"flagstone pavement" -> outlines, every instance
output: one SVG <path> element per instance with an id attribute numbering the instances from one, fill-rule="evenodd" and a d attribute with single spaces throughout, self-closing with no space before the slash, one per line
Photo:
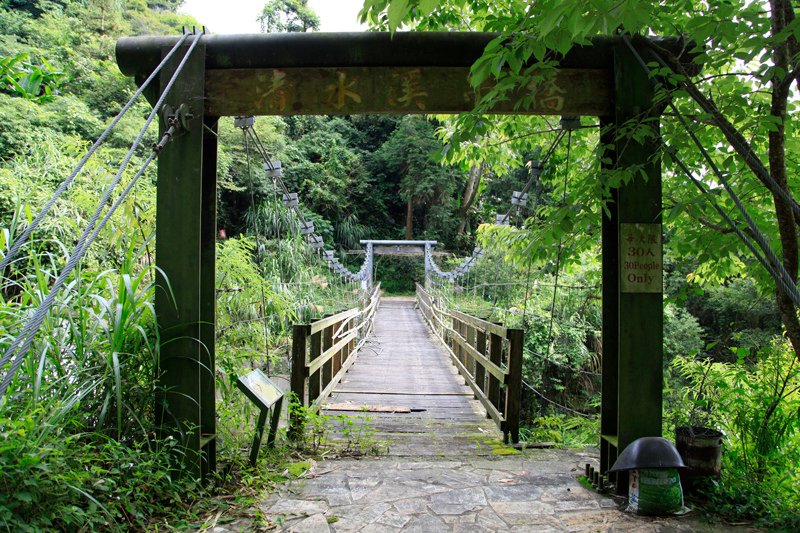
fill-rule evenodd
<path id="1" fill-rule="evenodd" d="M 410 532 L 425 533 L 448 532 L 590 532 L 599 531 L 622 532 L 681 532 L 752 531 L 747 528 L 708 524 L 702 515 L 692 513 L 679 517 L 644 517 L 624 512 L 625 499 L 600 494 L 583 486 L 577 479 L 587 461 L 597 465 L 593 452 L 534 448 L 515 455 L 498 457 L 485 456 L 428 458 L 418 461 L 394 457 L 326 460 L 316 464 L 307 474 L 286 484 L 281 491 L 265 498 L 260 511 L 282 531 L 304 533 L 353 532 Z M 215 528 L 218 533 L 247 529 L 244 523 Z"/>

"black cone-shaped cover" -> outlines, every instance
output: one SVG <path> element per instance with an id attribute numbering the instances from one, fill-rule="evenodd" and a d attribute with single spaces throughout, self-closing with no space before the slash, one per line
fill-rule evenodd
<path id="1" fill-rule="evenodd" d="M 610 470 L 611 472 L 646 468 L 682 468 L 686 467 L 676 448 L 669 440 L 659 437 L 643 437 L 632 442 L 623 450 Z"/>

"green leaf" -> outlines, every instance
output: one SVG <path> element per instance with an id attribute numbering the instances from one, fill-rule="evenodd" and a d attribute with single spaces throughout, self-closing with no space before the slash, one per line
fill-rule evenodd
<path id="1" fill-rule="evenodd" d="M 441 2 L 441 0 L 421 0 L 419 6 L 420 15 L 425 16 L 429 15 Z"/>
<path id="2" fill-rule="evenodd" d="M 33 502 L 35 499 L 34 495 L 28 492 L 20 491 L 22 492 L 16 492 L 15 495 L 16 499 L 17 499 L 24 502 L 29 503 Z"/>
<path id="3" fill-rule="evenodd" d="M 387 12 L 389 27 L 391 32 L 394 32 L 402 23 L 409 11 L 409 0 L 393 0 L 389 5 Z"/>

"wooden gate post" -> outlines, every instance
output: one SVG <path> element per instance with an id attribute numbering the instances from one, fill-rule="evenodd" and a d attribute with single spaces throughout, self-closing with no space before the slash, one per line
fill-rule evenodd
<path id="1" fill-rule="evenodd" d="M 216 444 L 215 383 L 215 331 L 216 165 L 217 161 L 216 130 L 217 118 L 204 116 L 205 45 L 201 42 L 195 48 L 164 103 L 174 111 L 183 106 L 181 113 L 182 128 L 159 156 L 158 168 L 156 224 L 156 284 L 155 307 L 160 340 L 157 382 L 156 422 L 166 433 L 178 436 L 185 447 L 184 466 L 189 475 L 200 477 L 215 469 Z M 191 42 L 191 37 L 161 73 L 159 93 L 161 94 Z M 168 127 L 162 115 L 160 123 L 161 136 Z"/>
<path id="2" fill-rule="evenodd" d="M 635 439 L 646 436 L 661 436 L 662 425 L 663 303 L 661 234 L 661 199 L 662 189 L 659 147 L 659 111 L 653 105 L 653 85 L 628 48 L 620 42 L 614 50 L 614 116 L 601 118 L 604 145 L 614 147 L 604 155 L 610 163 L 604 165 L 608 170 L 630 170 L 629 180 L 611 191 L 612 197 L 602 221 L 603 319 L 603 351 L 601 429 L 601 473 L 605 474 L 623 449 Z M 627 493 L 627 476 L 621 473 L 616 479 L 617 492 Z"/>

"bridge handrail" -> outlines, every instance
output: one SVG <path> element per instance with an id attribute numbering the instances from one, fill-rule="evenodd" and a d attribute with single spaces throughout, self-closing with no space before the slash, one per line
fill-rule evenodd
<path id="1" fill-rule="evenodd" d="M 316 412 L 355 360 L 355 356 L 372 330 L 375 315 L 380 299 L 380 284 L 377 284 L 364 304 L 362 308 L 353 308 L 315 321 L 309 324 L 294 324 L 291 350 L 292 360 L 290 387 L 300 403 Z"/>
<path id="2" fill-rule="evenodd" d="M 446 310 L 440 307 L 440 302 L 420 285 L 416 283 L 416 291 L 418 306 L 430 329 L 438 336 L 449 353 L 452 361 L 488 414 L 503 432 L 505 441 L 518 442 L 522 393 L 522 365 L 524 338 L 524 331 L 487 321 L 456 310 Z M 450 319 L 450 324 L 446 323 L 445 317 Z"/>

